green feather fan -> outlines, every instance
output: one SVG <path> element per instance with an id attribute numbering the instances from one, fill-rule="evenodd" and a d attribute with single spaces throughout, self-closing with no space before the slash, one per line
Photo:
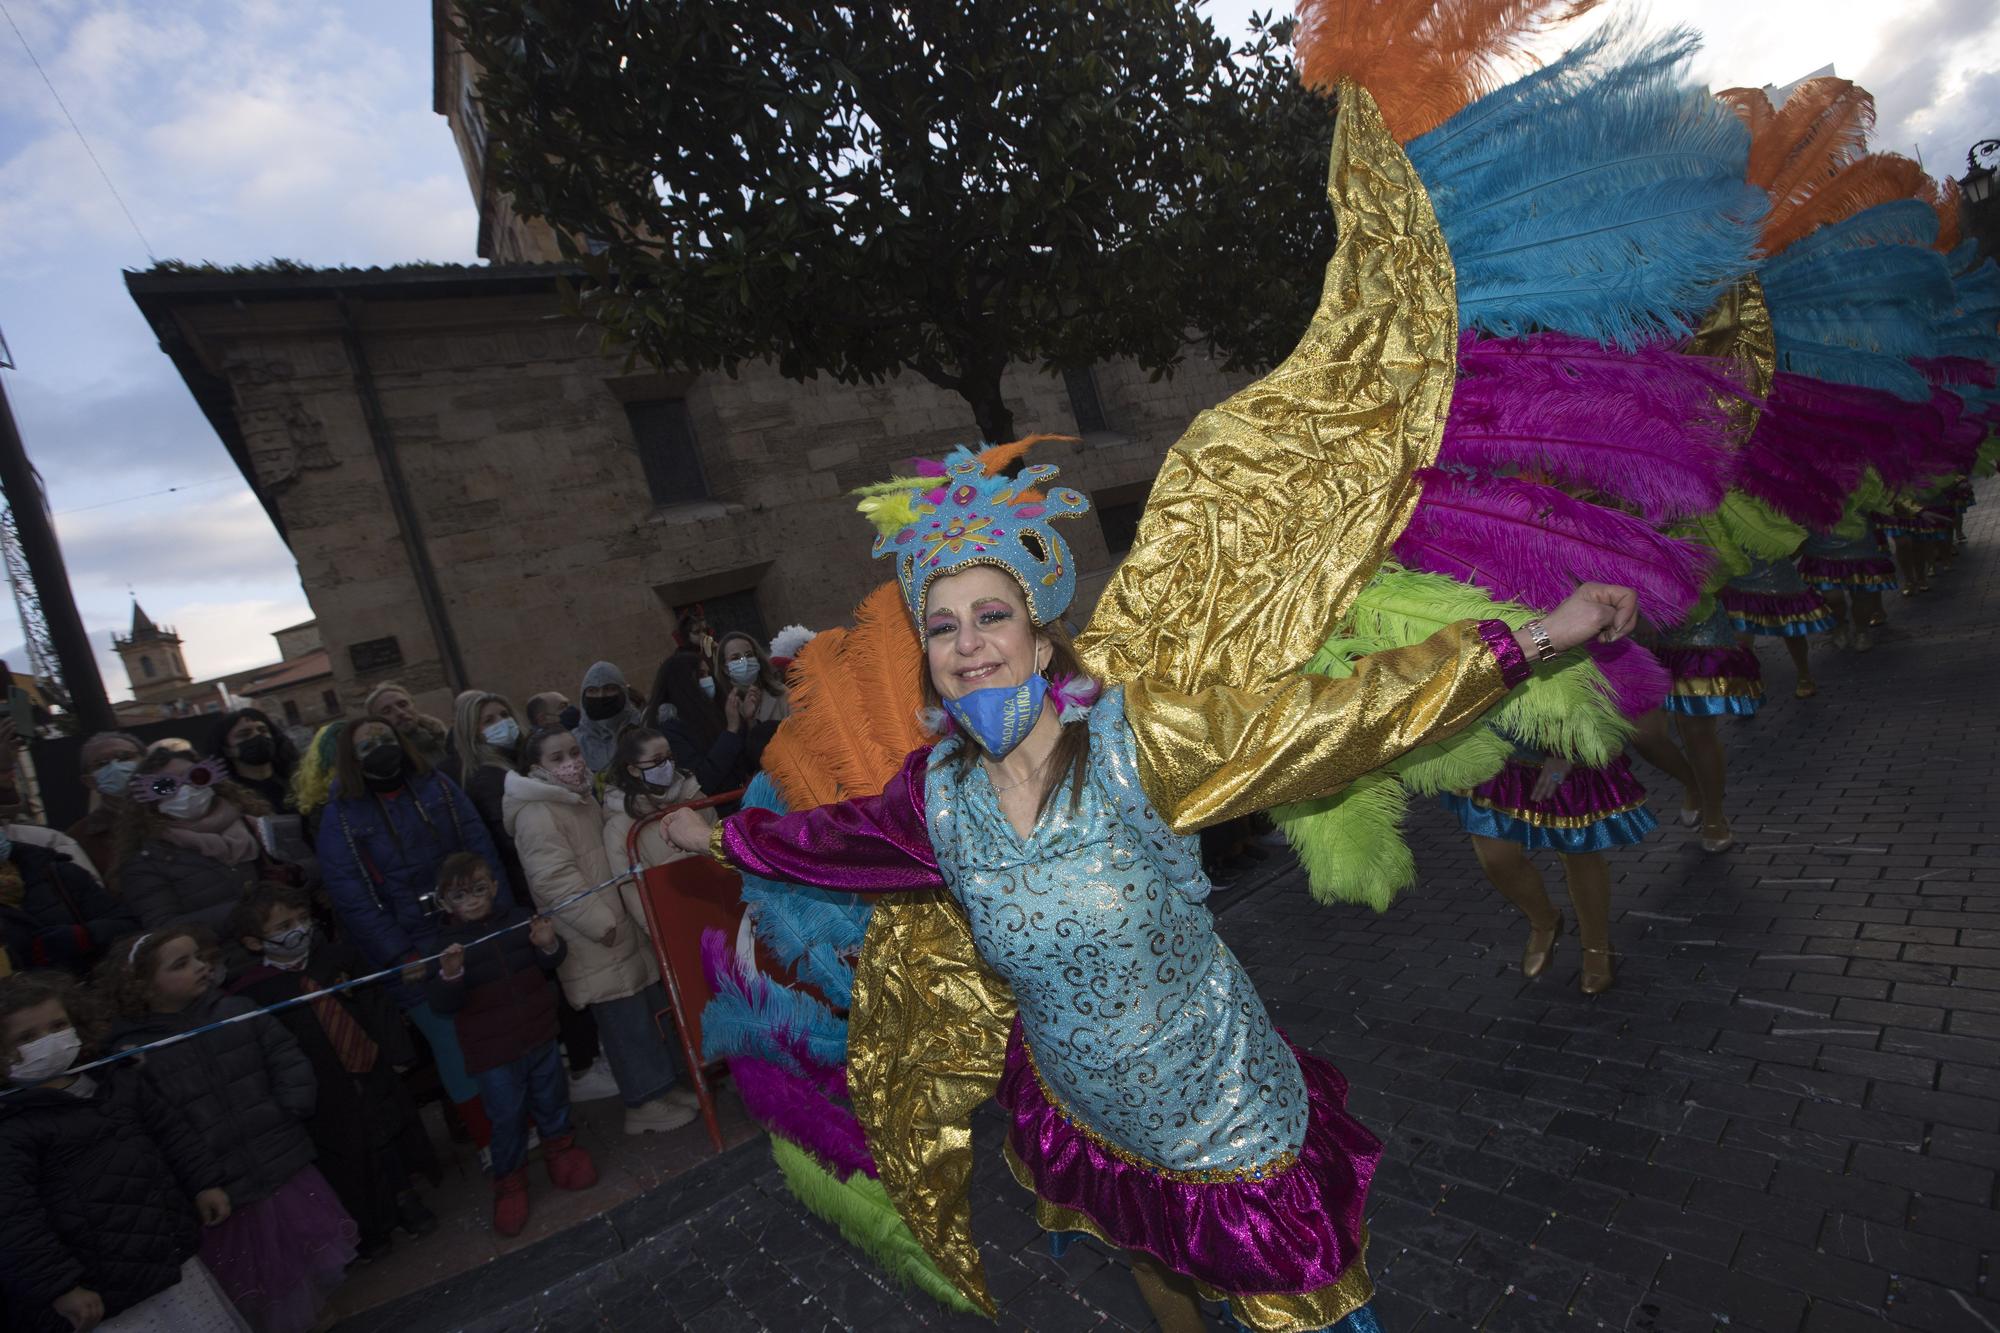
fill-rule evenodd
<path id="1" fill-rule="evenodd" d="M 1761 501 L 1740 491 L 1732 490 L 1726 494 L 1717 514 L 1732 539 L 1749 556 L 1767 560 L 1785 559 L 1794 554 L 1807 535 L 1804 528 L 1779 514 Z"/>
<path id="2" fill-rule="evenodd" d="M 1979 448 L 1971 476 L 1976 479 L 1982 479 L 1994 475 L 2000 463 L 2000 432 L 1988 435 Z"/>
<path id="3" fill-rule="evenodd" d="M 1478 725 L 1441 742 L 1414 749 L 1329 798 L 1279 808 L 1272 812 L 1300 859 L 1316 900 L 1364 903 L 1380 911 L 1415 880 L 1414 861 L 1399 832 L 1409 794 L 1430 795 L 1477 786 L 1500 771 L 1513 748 L 1511 736 L 1544 751 L 1589 764 L 1604 764 L 1622 749 L 1631 728 L 1616 709 L 1600 669 L 1583 653 L 1570 653 L 1539 667 Z M 1467 619 L 1498 619 L 1516 628 L 1535 614 L 1524 606 L 1495 602 L 1487 593 L 1443 576 L 1384 566 L 1358 597 L 1344 630 L 1326 643 L 1305 670 L 1337 678 L 1353 674 L 1355 660 L 1365 654 L 1420 642 L 1448 624 Z"/>
<path id="4" fill-rule="evenodd" d="M 834 1225 L 848 1241 L 863 1250 L 883 1271 L 899 1281 L 917 1287 L 942 1304 L 963 1314 L 981 1313 L 938 1270 L 897 1213 L 880 1182 L 858 1171 L 842 1183 L 809 1153 L 785 1137 L 771 1135 L 773 1156 L 791 1190 L 809 1210 Z"/>

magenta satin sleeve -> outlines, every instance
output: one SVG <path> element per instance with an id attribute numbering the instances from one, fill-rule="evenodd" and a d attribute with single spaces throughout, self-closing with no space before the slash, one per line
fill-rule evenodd
<path id="1" fill-rule="evenodd" d="M 842 801 L 804 811 L 780 815 L 767 810 L 747 809 L 722 822 L 721 848 L 729 864 L 747 873 L 779 881 L 852 892 L 881 892 L 938 888 L 943 884 L 928 833 L 924 795 L 930 749 L 926 747 L 911 754 L 880 795 Z"/>

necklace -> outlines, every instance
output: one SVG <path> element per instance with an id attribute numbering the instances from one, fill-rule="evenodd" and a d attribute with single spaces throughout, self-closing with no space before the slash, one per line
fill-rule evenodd
<path id="1" fill-rule="evenodd" d="M 989 783 L 996 794 L 1012 790 L 1027 783 L 1042 773 L 1054 756 L 1052 751 L 1023 777 L 1003 786 L 992 783 L 992 772 L 988 771 Z"/>

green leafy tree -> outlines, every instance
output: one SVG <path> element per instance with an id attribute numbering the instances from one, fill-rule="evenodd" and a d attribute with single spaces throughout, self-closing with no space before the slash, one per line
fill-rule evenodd
<path id="1" fill-rule="evenodd" d="M 662 366 L 733 369 L 747 359 L 771 358 L 784 375 L 870 382 L 907 370 L 963 397 L 987 440 L 1015 435 L 1000 383 L 1010 361 L 1064 369 L 1127 356 L 1156 374 L 1170 372 L 1194 338 L 1237 366 L 1267 365 L 1285 353 L 1309 316 L 1332 233 L 1322 191 L 1332 106 L 1296 88 L 1286 50 L 1290 24 L 1264 26 L 1236 53 L 1189 0 L 900 0 L 776 0 L 764 6 L 721 0 L 459 0 L 462 39 L 483 68 L 479 85 L 498 182 L 523 213 L 548 220 L 585 272 L 579 303 L 616 338 Z"/>

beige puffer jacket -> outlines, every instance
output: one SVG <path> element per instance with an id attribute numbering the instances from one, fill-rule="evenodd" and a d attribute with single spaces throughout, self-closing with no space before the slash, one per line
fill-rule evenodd
<path id="1" fill-rule="evenodd" d="M 606 856 L 603 810 L 595 799 L 546 781 L 509 772 L 503 792 L 503 822 L 518 851 L 535 905 L 543 909 L 612 877 L 612 863 Z M 629 913 L 622 890 L 605 890 L 562 910 L 553 919 L 569 950 L 557 972 L 566 996 L 577 1007 L 632 995 L 658 979 L 657 965 L 642 923 Z M 607 933 L 614 936 L 609 946 L 600 942 Z"/>
<path id="2" fill-rule="evenodd" d="M 605 819 L 603 841 L 610 864 L 615 867 L 627 863 L 627 840 L 635 820 L 625 793 L 616 787 L 607 787 L 604 796 Z M 667 841 L 661 822 L 655 821 L 643 829 L 636 846 L 636 862 L 642 869 L 658 866 L 696 854 L 683 852 Z M 662 803 L 671 804 L 702 799 L 704 794 L 691 773 L 677 773 L 674 782 L 661 797 Z M 644 929 L 644 910 L 639 900 L 636 880 L 628 880 L 621 888 L 628 913 L 638 919 Z M 712 827 L 716 820 L 714 808 L 706 808 L 696 812 Z"/>

